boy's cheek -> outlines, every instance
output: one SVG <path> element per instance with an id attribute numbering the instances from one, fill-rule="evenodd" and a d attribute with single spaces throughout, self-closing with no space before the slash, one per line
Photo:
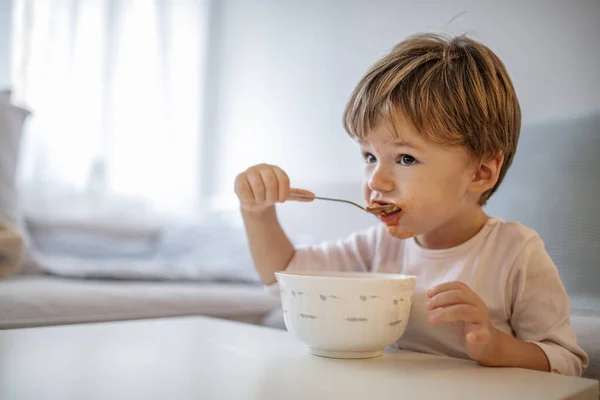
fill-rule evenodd
<path id="1" fill-rule="evenodd" d="M 430 214 L 435 212 L 440 209 L 444 209 L 447 205 L 448 200 L 451 198 L 443 189 L 442 185 L 432 182 L 432 184 L 416 184 L 411 187 L 408 198 L 404 207 L 408 213 L 417 214 Z"/>

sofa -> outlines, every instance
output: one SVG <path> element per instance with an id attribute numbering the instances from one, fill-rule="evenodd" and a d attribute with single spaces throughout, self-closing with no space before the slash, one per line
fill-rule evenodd
<path id="1" fill-rule="evenodd" d="M 179 232 L 177 236 L 146 220 L 131 223 L 120 215 L 110 219 L 103 217 L 97 221 L 82 223 L 75 218 L 51 219 L 24 213 L 16 182 L 24 128 L 31 111 L 14 104 L 10 90 L 0 90 L 0 329 L 62 324 L 192 315 L 204 315 L 231 319 L 259 324 L 268 313 L 279 306 L 279 301 L 268 295 L 258 282 L 247 251 L 240 247 L 243 231 L 239 225 L 214 230 L 215 224 L 223 224 L 223 219 L 213 218 L 213 225 L 204 224 L 204 230 L 194 232 L 207 242 L 197 247 L 201 253 L 191 255 L 203 259 L 203 269 L 193 270 L 188 263 L 169 270 L 172 264 L 159 263 L 160 259 L 140 256 L 154 248 L 159 240 L 172 244 L 164 249 L 169 250 L 182 246 L 186 231 Z M 235 235 L 239 252 L 234 254 L 215 245 L 227 238 L 231 241 Z M 110 251 L 119 252 L 106 262 L 90 252 L 105 254 Z M 42 250 L 55 249 L 52 257 Z"/>

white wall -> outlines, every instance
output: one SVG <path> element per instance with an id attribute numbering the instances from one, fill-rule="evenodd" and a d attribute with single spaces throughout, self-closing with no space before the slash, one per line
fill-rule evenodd
<path id="1" fill-rule="evenodd" d="M 600 49 L 597 39 L 600 35 L 600 2 L 592 0 L 584 1 L 395 1 L 263 1 L 216 1 L 214 20 L 209 99 L 211 117 L 206 124 L 209 140 L 219 146 L 207 161 L 212 168 L 205 178 L 205 189 L 208 193 L 231 195 L 234 176 L 248 165 L 262 161 L 281 165 L 289 172 L 293 182 L 314 188 L 311 183 L 356 179 L 362 167 L 358 151 L 342 130 L 341 115 L 347 98 L 356 82 L 374 61 L 407 35 L 422 31 L 465 32 L 489 45 L 504 61 L 512 77 L 521 101 L 525 122 L 557 118 L 600 108 Z"/>
<path id="2" fill-rule="evenodd" d="M 12 0 L 0 0 L 0 88 L 8 86 L 10 82 L 10 66 L 11 26 Z"/>

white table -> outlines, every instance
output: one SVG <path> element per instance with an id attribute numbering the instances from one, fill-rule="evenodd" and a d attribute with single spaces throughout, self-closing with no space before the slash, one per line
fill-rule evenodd
<path id="1" fill-rule="evenodd" d="M 598 399 L 598 381 L 516 369 L 497 369 L 480 367 L 471 362 L 394 350 L 386 351 L 382 357 L 368 360 L 341 360 L 322 358 L 308 354 L 303 344 L 286 332 L 239 323 L 198 317 L 193 317 L 0 331 L 0 400 L 21 399 L 175 399 L 221 400 L 232 399 L 345 399 L 474 399 L 479 398 L 507 400 L 511 397 L 527 399 Z"/>

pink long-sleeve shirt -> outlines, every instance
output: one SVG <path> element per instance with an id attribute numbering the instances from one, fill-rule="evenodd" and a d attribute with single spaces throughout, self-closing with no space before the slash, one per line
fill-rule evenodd
<path id="1" fill-rule="evenodd" d="M 461 281 L 470 287 L 487 305 L 493 325 L 498 329 L 521 340 L 534 343 L 544 351 L 552 369 L 563 374 L 580 376 L 589 361 L 587 354 L 579 347 L 569 321 L 569 301 L 556 267 L 545 250 L 542 240 L 536 232 L 518 223 L 504 221 L 492 217 L 474 237 L 457 247 L 439 250 L 431 250 L 420 247 L 414 239 L 400 240 L 389 235 L 383 224 L 352 235 L 344 240 L 297 248 L 294 256 L 287 267 L 287 271 L 317 270 L 383 272 L 410 274 L 418 277 L 410 317 L 406 331 L 396 345 L 404 349 L 461 358 L 468 358 L 463 345 L 455 330 L 448 324 L 431 325 L 426 321 L 430 311 L 426 310 L 427 289 L 444 282 Z"/>

